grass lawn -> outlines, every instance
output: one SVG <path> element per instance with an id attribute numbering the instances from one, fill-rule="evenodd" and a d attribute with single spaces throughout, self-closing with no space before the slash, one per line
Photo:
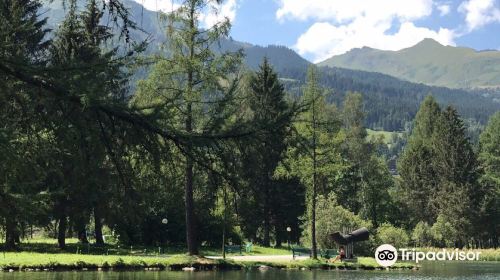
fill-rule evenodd
<path id="1" fill-rule="evenodd" d="M 384 138 L 384 142 L 385 144 L 389 144 L 394 134 L 401 136 L 404 134 L 402 132 L 398 132 L 382 131 L 367 129 L 368 136 L 369 140 L 371 137 L 377 138 L 375 137 L 383 136 Z"/>
<path id="2" fill-rule="evenodd" d="M 122 246 L 110 244 L 100 247 L 93 245 L 82 245 L 75 239 L 67 239 L 67 248 L 63 250 L 58 249 L 55 239 L 34 239 L 24 241 L 17 252 L 0 252 L 0 269 L 5 270 L 41 269 L 58 270 L 106 269 L 166 269 L 179 270 L 185 267 L 195 267 L 199 269 L 233 269 L 250 268 L 265 265 L 273 267 L 295 269 L 301 268 L 310 269 L 375 269 L 379 267 L 373 258 L 359 258 L 357 263 L 328 263 L 324 260 L 294 260 L 287 261 L 283 260 L 259 262 L 240 260 L 236 261 L 187 256 L 184 247 L 165 247 L 161 248 L 138 246 Z M 243 252 L 243 255 L 259 256 L 288 255 L 292 253 L 286 248 L 267 248 L 254 245 L 251 253 Z M 202 247 L 200 251 L 203 256 L 221 256 L 221 249 Z M 398 264 L 397 267 L 406 268 L 413 268 L 413 264 Z M 238 254 L 226 254 L 230 257 Z"/>
<path id="3" fill-rule="evenodd" d="M 204 258 L 193 257 L 185 255 L 174 255 L 165 257 L 143 256 L 118 256 L 66 254 L 62 253 L 57 254 L 25 252 L 8 252 L 0 254 L 0 269 L 5 270 L 41 269 L 58 270 L 107 269 L 129 269 L 140 270 L 148 268 L 180 270 L 185 267 L 195 267 L 199 270 L 228 269 L 241 269 L 257 267 L 264 265 L 277 268 L 298 269 L 302 268 L 307 269 L 365 269 L 369 270 L 378 269 L 382 269 L 377 264 L 373 258 L 359 258 L 357 263 L 341 262 L 333 263 L 328 263 L 324 260 L 279 261 L 253 262 L 222 260 L 216 260 Z M 398 263 L 392 268 L 405 268 L 410 269 L 416 266 L 410 263 Z"/>
<path id="4" fill-rule="evenodd" d="M 127 246 L 112 244 L 107 244 L 104 246 L 98 246 L 91 244 L 80 244 L 76 238 L 70 238 L 66 239 L 66 249 L 62 250 L 58 248 L 56 239 L 39 238 L 24 240 L 18 251 L 27 252 L 47 253 L 60 254 L 58 253 L 100 255 L 145 256 L 172 255 L 184 254 L 187 249 L 183 246 L 170 246 L 166 247 L 144 246 Z M 292 255 L 291 251 L 286 247 L 275 248 L 263 247 L 253 244 L 251 252 L 246 252 L 243 246 L 242 255 Z M 200 251 L 201 255 L 210 256 L 217 256 L 222 255 L 222 248 L 206 247 L 201 246 Z M 241 254 L 227 253 L 228 256 Z"/>

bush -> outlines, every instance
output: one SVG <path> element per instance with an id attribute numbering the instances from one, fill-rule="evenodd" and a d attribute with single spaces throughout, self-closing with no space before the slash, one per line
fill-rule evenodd
<path id="1" fill-rule="evenodd" d="M 408 246 L 409 242 L 409 237 L 405 230 L 395 227 L 388 223 L 383 223 L 377 230 L 377 241 L 381 244 L 390 244 L 397 248 L 403 248 Z"/>
<path id="2" fill-rule="evenodd" d="M 416 245 L 420 247 L 424 247 L 431 246 L 433 241 L 433 237 L 431 228 L 428 224 L 427 222 L 420 221 L 415 227 L 413 231 L 411 236 L 412 240 L 416 243 Z"/>
<path id="3" fill-rule="evenodd" d="M 341 232 L 345 228 L 357 229 L 362 227 L 371 228 L 371 223 L 363 219 L 339 205 L 338 205 L 336 197 L 332 192 L 328 197 L 318 196 L 317 204 L 316 223 L 316 234 L 318 246 L 320 248 L 326 249 L 337 248 L 337 244 L 328 236 L 337 231 Z M 301 240 L 303 245 L 310 247 L 311 243 L 310 225 L 309 216 L 307 216 L 306 221 L 303 226 L 303 236 Z M 362 242 L 355 244 L 354 253 L 364 255 L 369 254 L 373 246 L 370 242 Z"/>
<path id="4" fill-rule="evenodd" d="M 438 246 L 443 247 L 450 247 L 448 248 L 454 247 L 456 241 L 459 234 L 453 225 L 448 221 L 446 219 L 443 215 L 439 215 L 436 221 L 432 227 L 431 230 L 432 235 Z"/>

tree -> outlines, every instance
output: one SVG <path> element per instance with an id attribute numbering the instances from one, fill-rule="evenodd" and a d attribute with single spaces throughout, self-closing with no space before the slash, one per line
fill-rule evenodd
<path id="1" fill-rule="evenodd" d="M 433 239 L 431 228 L 426 222 L 421 221 L 417 224 L 413 230 L 411 237 L 417 247 L 424 247 L 431 246 Z"/>
<path id="2" fill-rule="evenodd" d="M 238 118 L 232 119 L 229 115 L 234 112 L 226 109 L 231 105 L 237 84 L 235 80 L 238 76 L 236 71 L 240 62 L 241 53 L 224 53 L 219 55 L 212 52 L 212 47 L 223 37 L 228 36 L 230 25 L 228 19 L 218 23 L 205 30 L 200 29 L 200 14 L 206 6 L 219 1 L 193 0 L 185 0 L 179 8 L 165 16 L 169 22 L 168 33 L 170 40 L 168 46 L 169 53 L 164 57 L 157 57 L 158 61 L 155 65 L 148 79 L 139 83 L 138 91 L 131 105 L 135 108 L 140 108 L 160 125 L 187 137 L 211 133 L 223 130 L 228 132 L 228 120 L 238 124 Z M 184 172 L 186 240 L 189 255 L 198 255 L 198 242 L 196 234 L 196 219 L 194 193 L 202 178 L 195 176 L 196 164 L 200 170 L 214 168 L 205 162 L 214 161 L 213 157 L 207 157 L 207 153 L 220 148 L 221 143 L 206 144 L 211 148 L 196 152 L 195 145 L 192 138 L 181 145 L 174 142 L 175 146 L 185 155 L 182 163 Z"/>
<path id="3" fill-rule="evenodd" d="M 408 204 L 414 223 L 422 221 L 432 224 L 439 215 L 442 223 L 448 222 L 453 228 L 456 245 L 463 246 L 474 233 L 474 225 L 484 193 L 477 183 L 479 175 L 476 157 L 471 144 L 466 135 L 466 129 L 456 110 L 450 107 L 442 112 L 430 96 L 423 103 L 415 121 L 415 126 L 400 163 L 400 172 L 403 186 L 406 191 Z"/>
<path id="4" fill-rule="evenodd" d="M 9 75 L 0 75 L 0 118 L 3 122 L 0 127 L 1 141 L 0 148 L 4 154 L 0 160 L 2 175 L 0 182 L 0 223 L 4 224 L 6 229 L 6 249 L 13 249 L 20 240 L 20 227 L 27 222 L 34 222 L 31 218 L 34 214 L 34 199 L 41 200 L 36 194 L 41 190 L 38 177 L 42 171 L 38 163 L 41 155 L 38 150 L 40 147 L 39 134 L 42 129 L 40 115 L 43 101 L 33 96 L 36 91 L 25 83 L 18 81 Z M 43 65 L 48 41 L 43 41 L 48 30 L 43 28 L 47 19 L 39 19 L 38 11 L 41 6 L 40 1 L 20 0 L 2 0 L 0 12 L 0 61 L 33 67 Z"/>
<path id="5" fill-rule="evenodd" d="M 480 137 L 480 145 L 479 160 L 483 173 L 480 182 L 484 191 L 485 196 L 480 206 L 479 234 L 484 240 L 492 240 L 491 246 L 497 247 L 500 228 L 500 113 L 497 113 L 490 118 L 487 126 Z"/>
<path id="6" fill-rule="evenodd" d="M 434 151 L 433 166 L 435 169 L 437 184 L 437 189 L 429 199 L 435 211 L 441 215 L 444 219 L 452 224 L 457 235 L 455 240 L 459 246 L 465 245 L 468 239 L 474 235 L 474 222 L 479 213 L 479 208 L 484 195 L 482 190 L 477 183 L 479 176 L 478 167 L 476 157 L 471 144 L 467 136 L 465 127 L 456 110 L 451 107 L 447 107 L 436 121 L 436 130 L 432 140 L 432 147 Z"/>
<path id="7" fill-rule="evenodd" d="M 293 128 L 296 133 L 296 144 L 288 148 L 286 157 L 277 171 L 278 174 L 288 176 L 296 176 L 306 187 L 306 202 L 308 225 L 308 235 L 311 239 L 312 254 L 313 258 L 317 258 L 316 226 L 317 198 L 318 194 L 328 194 L 344 166 L 341 156 L 340 149 L 340 143 L 343 139 L 343 135 L 338 133 L 340 129 L 339 121 L 336 118 L 335 108 L 326 104 L 324 92 L 318 85 L 317 69 L 312 65 L 308 72 L 307 81 L 302 99 L 303 104 L 306 106 L 306 110 L 298 116 Z"/>
<path id="8" fill-rule="evenodd" d="M 261 137 L 256 138 L 244 147 L 243 156 L 243 168 L 244 176 L 247 180 L 256 203 L 251 211 L 259 211 L 257 221 L 263 221 L 263 238 L 262 243 L 265 247 L 270 245 L 271 220 L 275 214 L 276 207 L 280 207 L 276 204 L 276 197 L 280 196 L 283 190 L 278 187 L 283 185 L 273 178 L 275 170 L 282 157 L 286 147 L 285 137 L 289 135 L 293 108 L 286 103 L 285 96 L 285 91 L 279 80 L 277 75 L 269 64 L 265 57 L 257 72 L 251 78 L 249 82 L 250 88 L 247 101 L 249 109 L 250 118 L 255 122 L 258 127 L 264 128 L 261 132 Z M 273 219 L 278 223 L 279 219 Z M 281 228 L 285 227 L 281 224 Z"/>
<path id="9" fill-rule="evenodd" d="M 91 212 L 93 216 L 97 242 L 103 245 L 102 230 L 102 220 L 107 202 L 103 197 L 110 194 L 110 179 L 113 175 L 113 164 L 116 164 L 116 157 L 112 155 L 118 150 L 110 147 L 116 145 L 107 136 L 109 122 L 97 112 L 91 109 L 75 107 L 73 103 L 59 98 L 54 105 L 54 110 L 66 118 L 61 118 L 56 115 L 50 116 L 56 151 L 52 158 L 57 159 L 56 169 L 60 170 L 59 177 L 50 187 L 53 198 L 54 215 L 58 217 L 59 232 L 58 237 L 60 247 L 65 248 L 65 235 L 70 222 L 82 242 L 87 242 L 86 229 Z M 126 76 L 122 69 L 123 61 L 117 55 L 118 49 L 104 50 L 104 45 L 112 36 L 108 28 L 100 24 L 103 14 L 95 0 L 90 0 L 83 12 L 78 13 L 76 2 L 72 2 L 67 15 L 57 32 L 50 49 L 50 63 L 49 72 L 65 81 L 65 86 L 69 94 L 78 98 L 85 104 L 94 104 L 98 102 L 125 105 Z"/>
<path id="10" fill-rule="evenodd" d="M 421 221 L 433 223 L 436 216 L 435 210 L 431 208 L 430 198 L 433 197 L 437 190 L 437 174 L 432 162 L 435 155 L 431 142 L 434 136 L 436 129 L 436 120 L 440 119 L 441 111 L 438 105 L 432 96 L 428 96 L 421 105 L 414 122 L 414 128 L 409 138 L 407 146 L 402 155 L 398 164 L 399 174 L 401 175 L 402 187 L 405 191 L 406 199 L 412 220 L 410 223 L 413 225 Z"/>

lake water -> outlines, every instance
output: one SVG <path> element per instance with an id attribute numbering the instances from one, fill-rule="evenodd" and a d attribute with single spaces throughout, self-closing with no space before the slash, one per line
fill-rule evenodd
<path id="1" fill-rule="evenodd" d="M 38 280 L 127 280 L 131 279 L 158 280 L 258 280 L 315 280 L 338 279 L 344 280 L 361 279 L 381 280 L 386 279 L 393 279 L 397 280 L 408 279 L 428 280 L 439 279 L 451 279 L 455 280 L 462 279 L 496 280 L 500 279 L 500 262 L 496 263 L 425 263 L 422 269 L 418 271 L 327 271 L 317 270 L 311 271 L 279 270 L 257 271 L 259 270 L 245 271 L 211 272 L 170 272 L 166 271 L 128 272 L 26 272 L 0 273 L 0 280 L 17 280 L 21 279 Z"/>

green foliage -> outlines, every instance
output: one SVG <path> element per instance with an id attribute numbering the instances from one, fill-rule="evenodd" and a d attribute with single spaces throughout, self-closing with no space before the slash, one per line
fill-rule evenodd
<path id="1" fill-rule="evenodd" d="M 371 228 L 371 223 L 350 211 L 339 205 L 335 194 L 331 193 L 327 196 L 322 195 L 318 196 L 317 207 L 318 207 L 316 220 L 317 240 L 319 248 L 327 249 L 338 248 L 334 241 L 329 236 L 336 231 L 343 232 L 345 228 L 357 229 L 363 227 Z M 306 219 L 303 228 L 303 233 L 302 242 L 307 246 L 311 246 L 311 241 L 310 221 Z M 356 244 L 361 247 L 363 252 L 367 248 L 368 244 Z"/>
<path id="2" fill-rule="evenodd" d="M 411 235 L 411 238 L 417 247 L 427 247 L 431 245 L 433 241 L 433 233 L 430 226 L 425 222 L 421 221 L 415 226 Z"/>
<path id="3" fill-rule="evenodd" d="M 367 48 L 355 49 L 345 54 L 333 57 L 319 64 L 323 66 L 331 66 L 383 73 L 405 80 L 422 83 L 453 88 L 465 88 L 494 87 L 500 85 L 500 81 L 497 74 L 500 70 L 497 66 L 500 59 L 500 53 L 496 51 L 478 52 L 472 49 L 447 46 L 442 45 L 432 39 L 425 39 L 413 47 L 394 52 Z"/>
<path id="4" fill-rule="evenodd" d="M 410 239 L 408 235 L 404 229 L 395 227 L 388 223 L 382 223 L 377 229 L 376 238 L 380 244 L 390 244 L 398 248 L 403 248 L 408 247 Z"/>
<path id="5" fill-rule="evenodd" d="M 442 215 L 439 215 L 436 220 L 431 229 L 432 236 L 439 246 L 452 248 L 455 247 L 457 240 L 460 240 L 460 234 L 457 230 L 456 226 L 446 219 L 446 217 Z"/>
<path id="6" fill-rule="evenodd" d="M 415 121 L 415 126 L 409 140 L 400 162 L 399 168 L 406 200 L 409 212 L 414 219 L 410 227 L 421 221 L 432 223 L 440 216 L 439 226 L 446 222 L 453 227 L 453 237 L 457 245 L 465 245 L 476 232 L 477 225 L 481 202 L 484 198 L 484 191 L 478 183 L 479 172 L 475 153 L 465 131 L 465 126 L 455 109 L 449 107 L 442 111 L 432 97 L 428 97 L 423 103 Z"/>
<path id="7" fill-rule="evenodd" d="M 480 165 L 483 170 L 483 174 L 480 180 L 485 196 L 480 205 L 479 235 L 485 237 L 490 235 L 493 240 L 498 240 L 498 234 L 500 231 L 500 148 L 500 113 L 496 113 L 490 120 L 486 128 L 480 137 L 480 148 L 479 157 Z"/>

